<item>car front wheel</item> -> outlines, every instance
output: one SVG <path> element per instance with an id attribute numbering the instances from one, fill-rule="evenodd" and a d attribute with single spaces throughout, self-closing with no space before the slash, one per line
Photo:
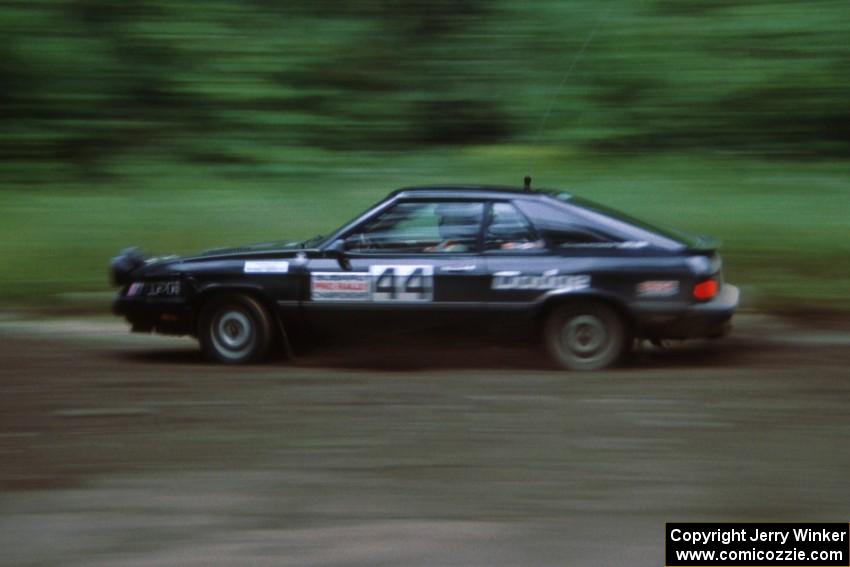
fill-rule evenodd
<path id="1" fill-rule="evenodd" d="M 604 304 L 590 302 L 566 305 L 554 310 L 545 322 L 544 337 L 547 349 L 554 360 L 566 369 L 590 371 L 606 368 L 615 364 L 625 355 L 631 342 L 627 328 L 622 318 L 616 311 Z"/>
<path id="2" fill-rule="evenodd" d="M 242 364 L 260 361 L 267 356 L 271 342 L 272 327 L 269 315 L 260 303 L 254 299 L 245 295 L 233 295 L 213 299 L 203 307 L 199 321 L 199 335 L 202 351 L 208 359 L 229 364 Z"/>

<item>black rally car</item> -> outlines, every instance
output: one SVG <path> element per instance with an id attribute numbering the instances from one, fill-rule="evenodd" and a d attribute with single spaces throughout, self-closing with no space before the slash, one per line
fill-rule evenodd
<path id="1" fill-rule="evenodd" d="M 274 243 L 208 251 L 194 256 L 147 258 L 133 248 L 112 259 L 112 282 L 121 288 L 114 302 L 114 312 L 127 318 L 134 331 L 196 335 L 207 357 L 230 364 L 262 360 L 275 346 L 290 354 L 292 342 L 336 331 L 359 337 L 371 331 L 398 333 L 414 330 L 452 329 L 481 334 L 502 328 L 541 337 L 553 358 L 565 368 L 591 370 L 611 365 L 630 349 L 637 337 L 651 340 L 717 337 L 725 334 L 738 303 L 739 289 L 724 282 L 715 240 L 655 227 L 581 198 L 559 191 L 460 186 L 399 189 L 357 218 L 327 236 L 299 242 Z"/>

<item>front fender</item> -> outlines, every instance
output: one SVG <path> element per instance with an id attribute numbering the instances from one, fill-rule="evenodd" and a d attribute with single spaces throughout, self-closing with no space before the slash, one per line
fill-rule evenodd
<path id="1" fill-rule="evenodd" d="M 198 282 L 190 277 L 186 280 L 193 287 L 194 291 L 192 302 L 196 313 L 207 299 L 214 295 L 230 293 L 241 293 L 250 295 L 262 301 L 270 310 L 274 315 L 274 302 L 262 286 L 258 284 L 247 282 Z"/>
<path id="2" fill-rule="evenodd" d="M 261 285 L 248 282 L 212 282 L 197 285 L 192 307 L 192 327 L 197 330 L 199 323 L 198 319 L 202 307 L 206 301 L 217 295 L 234 293 L 245 294 L 251 296 L 262 304 L 274 321 L 278 332 L 278 338 L 284 350 L 286 358 L 290 360 L 294 359 L 293 351 L 284 322 L 274 300 Z"/>

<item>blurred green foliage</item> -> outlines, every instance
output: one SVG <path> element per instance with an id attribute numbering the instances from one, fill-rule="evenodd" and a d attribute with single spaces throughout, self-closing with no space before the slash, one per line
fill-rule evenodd
<path id="1" fill-rule="evenodd" d="M 123 0 L 33 0 L 0 3 L 0 75 L 4 130 L 1 147 L 5 169 L 15 167 L 21 177 L 42 166 L 88 176 L 109 173 L 110 163 L 151 149 L 197 163 L 267 163 L 287 159 L 278 149 L 295 146 L 348 150 L 410 149 L 451 144 L 519 142 L 576 145 L 587 148 L 643 153 L 673 148 L 805 157 L 850 154 L 850 109 L 846 99 L 850 81 L 850 4 L 844 0 L 783 1 L 773 0 L 540 1 L 530 5 L 504 0 L 372 0 L 344 3 L 327 0 Z M 557 86 L 595 27 L 596 31 L 562 90 Z M 553 109 L 542 129 L 540 122 L 551 104 Z"/>
<path id="2" fill-rule="evenodd" d="M 780 305 L 793 298 L 848 305 L 848 158 L 850 154 L 850 3 L 845 0 L 541 0 L 532 4 L 500 0 L 286 0 L 0 0 L 0 220 L 0 299 L 15 300 L 73 289 L 105 290 L 105 258 L 131 242 L 164 252 L 312 234 L 331 228 L 396 186 L 434 182 L 518 182 L 527 171 L 549 186 L 563 186 L 655 220 L 723 237 L 732 275 L 745 282 L 761 304 Z"/>

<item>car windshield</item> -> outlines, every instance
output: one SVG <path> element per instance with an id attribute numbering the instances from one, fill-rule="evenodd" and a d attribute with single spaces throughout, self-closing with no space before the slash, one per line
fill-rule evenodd
<path id="1" fill-rule="evenodd" d="M 649 223 L 626 214 L 619 211 L 592 201 L 566 193 L 556 193 L 552 195 L 560 200 L 582 209 L 608 217 L 621 222 L 626 223 L 667 238 L 688 247 L 692 247 L 698 244 L 698 238 L 687 233 L 671 228 L 662 227 Z"/>

